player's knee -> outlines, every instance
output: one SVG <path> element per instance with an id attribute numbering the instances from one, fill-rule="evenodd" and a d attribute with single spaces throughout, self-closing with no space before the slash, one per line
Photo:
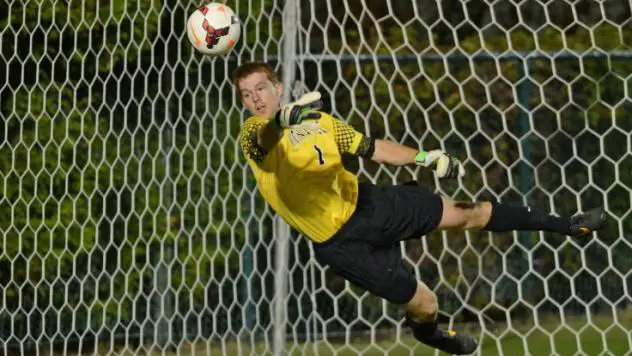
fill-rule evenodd
<path id="1" fill-rule="evenodd" d="M 407 306 L 407 312 L 415 321 L 420 322 L 431 321 L 435 319 L 438 311 L 438 302 L 435 294 L 423 283 L 419 283 L 415 294 Z"/>

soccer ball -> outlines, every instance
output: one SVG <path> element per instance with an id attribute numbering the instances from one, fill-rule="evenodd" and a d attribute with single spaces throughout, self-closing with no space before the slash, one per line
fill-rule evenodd
<path id="1" fill-rule="evenodd" d="M 234 47 L 240 36 L 241 30 L 240 22 L 233 10 L 224 4 L 216 3 L 211 3 L 202 6 L 190 15 L 187 24 L 187 33 L 190 41 L 195 49 L 204 54 L 213 56 L 226 54 Z"/>

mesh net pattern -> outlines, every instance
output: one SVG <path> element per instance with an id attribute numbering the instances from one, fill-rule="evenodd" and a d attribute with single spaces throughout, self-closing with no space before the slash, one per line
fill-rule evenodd
<path id="1" fill-rule="evenodd" d="M 430 172 L 413 167 L 390 167 L 352 158 L 344 163 L 364 181 L 390 184 L 414 180 L 456 200 L 492 200 L 525 205 L 556 214 L 570 214 L 605 203 L 609 218 L 606 228 L 594 238 L 579 241 L 548 233 L 434 233 L 401 246 L 419 277 L 435 290 L 441 306 L 440 322 L 469 330 L 483 341 L 482 354 L 623 354 L 630 348 L 629 331 L 632 325 L 628 284 L 631 276 L 632 110 L 632 22 L 629 1 L 490 1 L 486 2 L 390 1 L 226 1 L 243 22 L 242 39 L 227 57 L 205 58 L 192 52 L 184 30 L 188 14 L 201 4 L 193 1 L 157 0 L 68 1 L 12 0 L 0 3 L 0 232 L 0 351 L 6 353 L 144 354 L 149 350 L 186 354 L 270 354 L 272 350 L 274 278 L 273 212 L 258 195 L 239 148 L 238 132 L 246 116 L 231 85 L 231 72 L 243 61 L 262 58 L 279 70 L 295 65 L 294 95 L 317 89 L 326 97 L 326 110 L 365 134 L 417 147 L 445 149 L 464 160 L 468 175 L 461 183 L 437 181 Z M 403 311 L 360 290 L 315 263 L 306 239 L 293 235 L 289 242 L 288 277 L 285 354 L 410 354 L 424 350 L 402 325 Z M 283 59 L 283 9 L 297 5 L 297 56 Z"/>

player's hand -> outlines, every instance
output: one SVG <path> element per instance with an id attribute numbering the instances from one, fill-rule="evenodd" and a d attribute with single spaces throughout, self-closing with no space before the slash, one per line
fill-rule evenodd
<path id="1" fill-rule="evenodd" d="M 295 102 L 292 102 L 282 106 L 279 112 L 275 115 L 274 120 L 280 127 L 285 128 L 299 124 L 304 120 L 311 119 L 320 119 L 320 113 L 316 111 L 322 107 L 321 94 L 316 91 L 305 94 Z"/>
<path id="2" fill-rule="evenodd" d="M 465 171 L 461 162 L 453 156 L 440 150 L 434 150 L 427 152 L 422 151 L 416 156 L 415 160 L 416 164 L 429 168 L 434 169 L 438 177 L 451 179 L 465 176 Z"/>

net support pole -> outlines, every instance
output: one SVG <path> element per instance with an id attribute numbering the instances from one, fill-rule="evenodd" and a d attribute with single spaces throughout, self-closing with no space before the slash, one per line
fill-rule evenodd
<path id="1" fill-rule="evenodd" d="M 254 272 L 258 269 L 255 263 L 255 250 L 256 242 L 259 237 L 257 235 L 258 227 L 255 219 L 251 219 L 246 226 L 246 237 L 245 244 L 242 255 L 243 261 L 243 281 L 241 284 L 241 303 L 245 306 L 243 310 L 243 327 L 251 338 L 254 330 L 257 312 L 255 303 L 258 298 L 259 294 L 257 289 L 256 276 Z M 252 173 L 249 169 L 245 169 L 247 194 L 243 197 L 243 210 L 242 217 L 243 221 L 249 221 L 249 218 L 256 215 L 256 206 L 258 199 L 256 192 L 256 183 Z"/>
<path id="2" fill-rule="evenodd" d="M 286 332 L 285 328 L 287 313 L 286 313 L 287 287 L 289 276 L 288 268 L 290 228 L 278 215 L 275 221 L 274 236 L 276 244 L 275 259 L 275 290 L 273 323 L 274 323 L 273 355 L 281 355 L 285 354 Z M 286 102 L 290 101 L 291 87 L 295 77 L 296 43 L 298 16 L 297 5 L 296 0 L 286 0 L 283 12 L 283 21 L 282 25 L 283 31 L 282 54 L 282 78 L 284 89 L 283 100 Z"/>
<path id="3" fill-rule="evenodd" d="M 518 61 L 518 73 L 522 81 L 518 86 L 518 101 L 520 105 L 519 122 L 520 145 L 521 157 L 524 163 L 521 165 L 519 173 L 519 189 L 523 196 L 523 202 L 525 206 L 529 206 L 528 192 L 531 188 L 530 170 L 526 165 L 527 162 L 531 162 L 531 149 L 529 141 L 529 133 L 531 129 L 531 110 L 530 101 L 532 90 L 532 85 L 529 79 L 530 67 L 530 62 L 528 58 L 522 62 Z M 526 276 L 530 269 L 530 259 L 534 246 L 533 239 L 534 233 L 520 230 L 518 237 L 520 245 L 529 252 L 523 252 L 520 260 L 519 273 Z M 520 283 L 522 293 L 528 293 L 532 286 L 530 285 L 528 280 L 522 280 Z M 520 295 L 514 297 L 523 298 Z"/>
<path id="4" fill-rule="evenodd" d="M 173 188 L 171 179 L 170 154 L 170 150 L 172 143 L 172 131 L 170 117 L 170 109 L 167 104 L 165 111 L 167 119 L 163 126 L 163 131 L 162 136 L 159 142 L 165 170 L 161 198 L 163 208 L 166 212 L 166 227 L 165 236 L 162 236 L 160 241 L 153 256 L 154 272 L 154 298 L 153 302 L 154 338 L 155 344 L 163 351 L 172 344 L 172 336 L 170 321 L 174 314 L 174 302 L 170 267 L 174 259 L 173 243 L 175 242 L 172 229 L 173 219 L 171 210 L 173 199 Z"/>

